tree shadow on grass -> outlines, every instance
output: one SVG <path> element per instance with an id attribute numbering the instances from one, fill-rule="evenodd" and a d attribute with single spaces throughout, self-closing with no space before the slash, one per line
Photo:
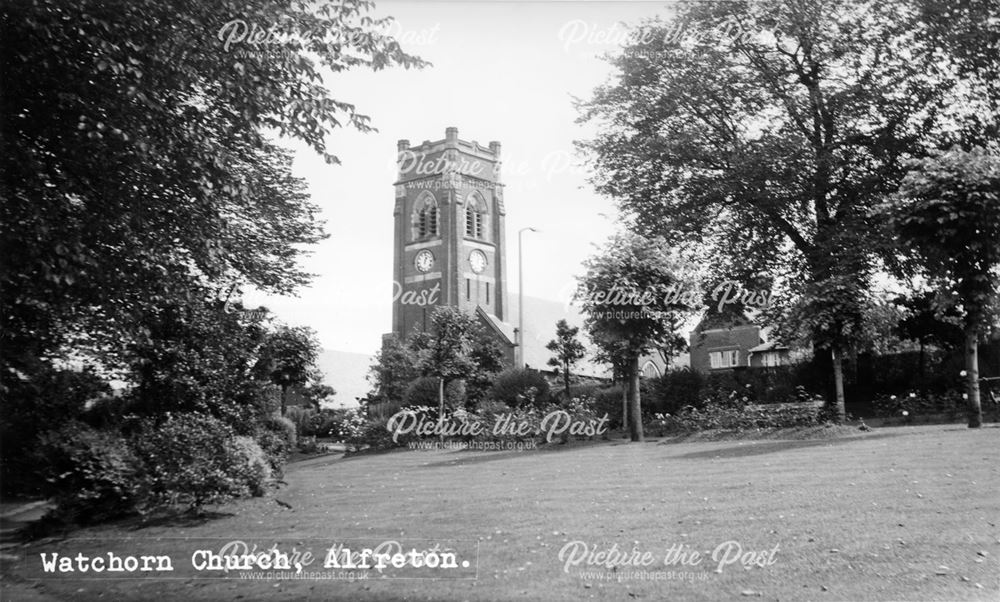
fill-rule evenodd
<path id="1" fill-rule="evenodd" d="M 452 467 L 457 466 L 473 465 L 516 458 L 521 458 L 543 454 L 549 454 L 584 449 L 603 444 L 607 445 L 608 441 L 594 439 L 596 440 L 574 441 L 565 444 L 557 441 L 531 449 L 505 451 L 457 450 L 448 452 L 448 459 L 421 465 L 420 468 Z"/>
<path id="2" fill-rule="evenodd" d="M 227 512 L 203 510 L 196 512 L 185 511 L 171 512 L 151 517 L 136 517 L 123 520 L 117 524 L 123 529 L 136 531 L 153 527 L 192 528 L 202 526 L 210 522 L 221 519 L 236 516 L 234 512 Z"/>
<path id="3" fill-rule="evenodd" d="M 675 456 L 678 459 L 713 459 L 720 458 L 725 459 L 769 454 L 792 450 L 826 446 L 830 447 L 860 441 L 867 441 L 900 436 L 900 433 L 879 433 L 862 436 L 822 439 L 795 440 L 759 441 L 748 441 L 742 445 L 738 445 L 719 449 L 703 450 Z"/>
<path id="4" fill-rule="evenodd" d="M 151 517 L 131 516 L 112 520 L 78 523 L 56 513 L 50 513 L 38 520 L 27 524 L 6 538 L 11 541 L 30 542 L 42 539 L 64 539 L 72 537 L 74 533 L 84 528 L 94 526 L 105 526 L 117 528 L 126 531 L 139 531 L 146 528 L 157 527 L 191 528 L 201 526 L 215 520 L 235 516 L 234 512 L 204 511 L 198 512 L 180 511 L 160 513 Z"/>
<path id="5" fill-rule="evenodd" d="M 946 432 L 965 432 L 986 429 L 996 429 L 1000 428 L 1000 424 L 984 424 L 976 429 L 971 429 L 967 426 L 955 426 L 948 428 L 941 429 Z"/>

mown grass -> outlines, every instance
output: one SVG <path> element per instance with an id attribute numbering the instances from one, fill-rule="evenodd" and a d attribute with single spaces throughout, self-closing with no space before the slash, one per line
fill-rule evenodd
<path id="1" fill-rule="evenodd" d="M 81 581 L 27 580 L 24 558 L 4 562 L 4 599 L 113 600 L 505 600 L 632 600 L 995 600 L 999 598 L 1000 518 L 1000 430 L 994 425 L 978 430 L 946 425 L 887 428 L 849 436 L 781 438 L 770 432 L 766 440 L 613 442 L 563 446 L 532 452 L 400 452 L 344 459 L 319 458 L 292 465 L 277 498 L 292 508 L 281 507 L 270 497 L 220 507 L 221 517 L 200 523 L 164 524 L 141 529 L 116 524 L 74 533 L 74 537 L 159 537 L 323 539 L 335 542 L 350 539 L 479 539 L 478 578 L 469 580 L 265 581 Z M 604 581 L 584 578 L 579 566 L 566 571 L 558 553 L 566 543 L 577 540 L 593 545 L 651 552 L 658 562 L 649 571 L 686 571 L 685 579 Z M 710 557 L 695 566 L 660 565 L 671 545 L 708 554 L 728 540 L 750 550 L 778 549 L 770 566 L 746 568 L 733 564 L 718 572 Z M 175 544 L 178 557 L 192 552 L 181 542 Z"/>

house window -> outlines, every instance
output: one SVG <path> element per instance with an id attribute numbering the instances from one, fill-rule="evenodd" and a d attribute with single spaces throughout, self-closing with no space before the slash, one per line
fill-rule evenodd
<path id="1" fill-rule="evenodd" d="M 437 236 L 439 231 L 438 224 L 438 209 L 437 204 L 432 195 L 428 194 L 419 198 L 415 205 L 412 218 L 413 239 L 419 239 Z"/>
<path id="2" fill-rule="evenodd" d="M 781 360 L 779 352 L 769 351 L 764 354 L 762 364 L 766 367 L 772 367 L 781 365 Z"/>
<path id="3" fill-rule="evenodd" d="M 485 295 L 486 303 L 489 304 L 490 302 L 490 286 L 489 282 L 485 282 Z"/>
<path id="4" fill-rule="evenodd" d="M 739 350 L 727 350 L 724 351 L 709 352 L 710 366 L 713 369 L 722 369 L 734 367 L 738 365 L 739 355 Z"/>
<path id="5" fill-rule="evenodd" d="M 468 278 L 466 278 L 466 286 L 467 300 L 471 300 L 471 280 Z"/>
<path id="6" fill-rule="evenodd" d="M 487 211 L 485 202 L 478 193 L 474 193 L 467 198 L 465 213 L 466 223 L 466 236 L 478 239 L 485 239 L 484 234 L 486 230 L 485 226 Z"/>

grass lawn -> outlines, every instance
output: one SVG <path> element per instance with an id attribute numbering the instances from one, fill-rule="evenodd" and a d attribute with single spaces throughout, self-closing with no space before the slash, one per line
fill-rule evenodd
<path id="1" fill-rule="evenodd" d="M 73 532 L 72 537 L 140 537 L 136 550 L 116 549 L 121 554 L 141 552 L 141 542 L 155 537 L 313 539 L 341 542 L 350 538 L 383 539 L 479 540 L 477 579 L 393 579 L 349 581 L 142 580 L 138 581 L 76 581 L 35 579 L 28 574 L 25 563 L 37 559 L 10 549 L 3 565 L 3 600 L 305 600 L 571 600 L 588 599 L 633 600 L 998 600 L 1000 567 L 1000 427 L 969 430 L 959 424 L 886 428 L 845 438 L 798 440 L 649 442 L 642 444 L 599 442 L 525 452 L 415 451 L 339 459 L 319 458 L 292 465 L 278 494 L 220 508 L 226 515 L 192 524 L 167 524 L 136 529 L 121 524 Z M 613 573 L 600 566 L 574 566 L 565 571 L 559 551 L 572 540 L 603 549 L 649 552 L 655 563 L 645 567 L 623 567 Z M 738 562 L 718 571 L 710 553 L 728 540 L 773 562 L 745 568 Z M 671 548 L 709 556 L 694 566 L 662 563 Z M 657 581 L 604 579 L 641 569 L 675 576 Z M 172 555 L 191 556 L 191 545 L 174 540 Z M 49 541 L 30 550 L 58 551 L 60 543 Z"/>

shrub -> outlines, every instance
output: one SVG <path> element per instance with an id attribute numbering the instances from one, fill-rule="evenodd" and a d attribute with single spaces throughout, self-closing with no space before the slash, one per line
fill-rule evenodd
<path id="1" fill-rule="evenodd" d="M 323 409 L 314 413 L 309 419 L 306 434 L 316 437 L 326 437 L 330 436 L 332 428 L 336 422 L 337 410 Z"/>
<path id="2" fill-rule="evenodd" d="M 608 424 L 611 419 L 611 414 L 606 412 L 597 410 L 594 400 L 589 398 L 574 398 L 567 403 L 560 407 L 550 406 L 543 411 L 543 416 L 548 413 L 560 409 L 568 413 L 572 423 L 581 423 L 594 424 L 596 427 L 596 422 L 606 414 L 608 418 Z M 562 433 L 561 437 L 564 442 L 571 437 L 587 439 L 593 439 L 592 435 L 571 435 L 568 430 Z M 546 434 L 542 433 L 543 438 Z"/>
<path id="3" fill-rule="evenodd" d="M 36 495 L 43 493 L 47 483 L 38 468 L 36 448 L 38 437 L 44 433 L 55 431 L 76 420 L 81 420 L 87 404 L 110 394 L 110 387 L 91 369 L 80 371 L 55 369 L 41 366 L 36 372 L 26 375 L 15 370 L 5 371 L 0 375 L 0 390 L 2 394 L 2 410 L 0 414 L 0 481 L 5 495 L 16 494 Z"/>
<path id="4" fill-rule="evenodd" d="M 495 401 L 482 401 L 479 405 L 475 413 L 480 416 L 497 416 L 511 412 L 512 408 L 503 402 Z"/>
<path id="5" fill-rule="evenodd" d="M 117 433 L 100 431 L 79 422 L 72 422 L 57 431 L 51 431 L 41 436 L 39 449 L 49 462 L 46 473 L 57 507 L 57 512 L 73 522 L 86 523 L 112 518 L 134 512 L 140 491 L 139 462 L 124 438 Z"/>
<path id="6" fill-rule="evenodd" d="M 372 451 L 376 451 L 388 449 L 403 445 L 408 441 L 413 439 L 412 435 L 400 435 L 397 442 L 393 442 L 393 434 L 387 429 L 385 420 L 372 420 L 361 417 L 360 420 L 355 420 L 351 431 L 345 439 L 345 443 L 352 447 L 355 452 L 365 449 Z"/>
<path id="7" fill-rule="evenodd" d="M 525 406 L 540 406 L 545 404 L 549 401 L 550 389 L 548 382 L 542 374 L 536 371 L 528 369 L 510 369 L 499 374 L 493 388 L 493 398 L 497 401 L 503 402 L 512 408 L 517 408 Z"/>
<path id="8" fill-rule="evenodd" d="M 330 431 L 330 436 L 335 440 L 343 442 L 347 442 L 353 438 L 357 437 L 366 423 L 370 419 L 359 409 L 339 410 L 336 416 Z"/>
<path id="9" fill-rule="evenodd" d="M 311 417 L 317 412 L 311 408 L 296 406 L 291 406 L 286 409 L 285 418 L 295 425 L 297 436 L 304 436 L 309 435 L 310 422 Z"/>
<path id="10" fill-rule="evenodd" d="M 439 406 L 439 382 L 437 377 L 421 377 L 411 382 L 407 389 L 404 397 L 405 405 L 412 406 L 428 406 L 436 408 Z M 447 408 L 459 408 L 465 406 L 466 390 L 465 383 L 461 380 L 453 380 L 445 383 L 445 404 Z M 386 414 L 386 418 L 397 412 L 397 410 Z"/>
<path id="11" fill-rule="evenodd" d="M 570 400 L 575 399 L 594 398 L 597 393 L 604 385 L 600 383 L 582 383 L 580 384 L 571 384 L 570 389 Z M 559 386 L 553 395 L 563 401 L 567 401 L 565 398 L 565 390 Z"/>
<path id="12" fill-rule="evenodd" d="M 325 409 L 318 410 L 299 406 L 293 406 L 286 409 L 286 417 L 295 425 L 298 437 L 305 437 L 328 436 L 335 420 L 335 410 Z"/>
<path id="13" fill-rule="evenodd" d="M 253 438 L 245 436 L 238 436 L 233 439 L 238 455 L 243 459 L 245 472 L 245 476 L 250 493 L 256 497 L 263 496 L 272 478 L 272 470 L 269 458 L 259 445 Z"/>
<path id="14" fill-rule="evenodd" d="M 312 436 L 305 437 L 300 437 L 298 444 L 298 452 L 305 454 L 315 454 L 320 453 L 321 449 L 316 437 Z"/>
<path id="15" fill-rule="evenodd" d="M 737 402 L 725 404 L 709 405 L 701 409 L 690 406 L 684 408 L 677 414 L 657 414 L 648 426 L 650 433 L 655 435 L 716 429 L 742 431 L 751 429 L 783 428 L 818 425 L 822 420 L 823 408 L 811 403 L 763 404 L 743 405 Z"/>
<path id="16" fill-rule="evenodd" d="M 622 428 L 622 402 L 623 390 L 621 386 L 614 386 L 600 389 L 596 392 L 593 399 L 593 406 L 595 413 L 599 416 L 607 414 L 609 418 L 609 428 Z"/>
<path id="17" fill-rule="evenodd" d="M 966 401 L 961 392 L 950 390 L 943 393 L 925 392 L 911 392 L 900 395 L 879 395 L 874 398 L 872 404 L 876 416 L 886 418 L 893 417 L 907 419 L 911 419 L 916 416 L 945 415 L 950 419 L 954 419 L 964 415 L 966 411 Z"/>
<path id="18" fill-rule="evenodd" d="M 294 449 L 297 441 L 297 433 L 295 424 L 287 418 L 274 414 L 269 416 L 264 420 L 263 425 L 266 429 L 270 430 L 280 435 L 285 441 L 288 449 Z"/>
<path id="19" fill-rule="evenodd" d="M 734 408 L 739 409 L 754 401 L 752 397 L 752 391 L 750 387 L 746 387 L 742 390 L 710 387 L 702 390 L 699 403 L 696 407 L 707 409 L 712 408 Z"/>
<path id="20" fill-rule="evenodd" d="M 275 477 L 281 477 L 283 473 L 283 467 L 292 449 L 283 435 L 266 428 L 261 427 L 255 432 L 254 439 L 264 453 L 269 463 L 272 472 Z"/>
<path id="21" fill-rule="evenodd" d="M 478 413 L 468 415 L 468 420 L 482 425 L 478 435 L 470 438 L 479 441 L 529 441 L 538 439 L 538 431 L 544 414 L 541 408 L 532 405 L 516 408 L 511 408 L 499 402 L 495 402 L 486 408 L 488 412 L 481 409 Z M 514 429 L 504 429 L 500 432 L 496 432 L 497 426 L 502 419 L 505 425 L 514 427 Z M 529 425 L 524 434 L 517 430 L 523 423 Z"/>
<path id="22" fill-rule="evenodd" d="M 654 413 L 674 413 L 686 406 L 692 406 L 699 407 L 701 402 L 700 394 L 705 382 L 704 376 L 698 372 L 687 368 L 668 371 L 652 382 L 652 397 L 647 405 Z"/>
<path id="23" fill-rule="evenodd" d="M 220 420 L 200 413 L 169 414 L 160 425 L 148 419 L 144 422 L 139 436 L 135 438 L 136 452 L 143 464 L 147 494 L 145 502 L 151 507 L 168 506 L 181 503 L 196 509 L 206 504 L 223 502 L 249 493 L 253 479 L 251 473 L 255 470 L 247 454 L 247 446 L 241 447 L 236 443 L 234 431 Z"/>
<path id="24" fill-rule="evenodd" d="M 545 442 L 549 433 L 541 430 L 544 419 L 554 412 L 565 412 L 568 416 L 571 424 L 589 424 L 595 428 L 599 417 L 603 416 L 603 412 L 595 411 L 593 400 L 585 398 L 575 398 L 564 404 L 550 404 L 543 406 L 530 406 L 512 409 L 502 404 L 496 403 L 481 409 L 477 414 L 467 416 L 470 422 L 476 422 L 481 425 L 480 434 L 473 439 L 495 441 L 532 441 Z M 568 425 L 561 421 L 551 422 L 546 425 L 547 429 L 560 428 L 562 432 L 553 432 L 553 440 L 567 441 L 572 437 L 590 439 L 593 435 L 571 434 Z M 505 424 L 518 427 L 518 430 L 504 430 L 498 434 L 495 430 L 499 420 L 504 420 Z M 520 425 L 528 425 L 523 434 L 520 429 Z"/>

